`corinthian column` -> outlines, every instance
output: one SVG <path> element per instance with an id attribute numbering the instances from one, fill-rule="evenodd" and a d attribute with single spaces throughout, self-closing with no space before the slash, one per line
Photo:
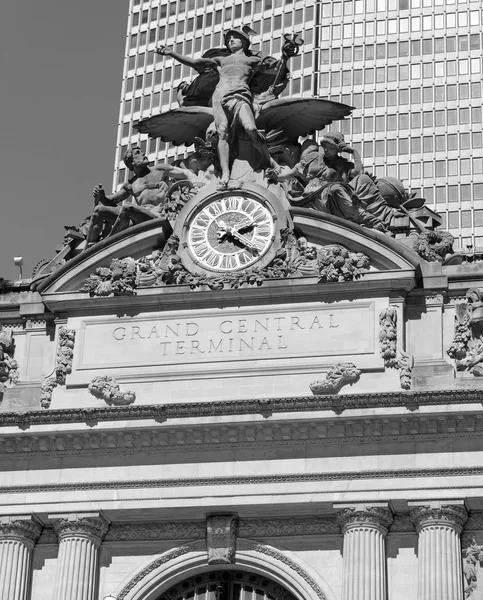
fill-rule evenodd
<path id="1" fill-rule="evenodd" d="M 389 526 L 394 518 L 386 506 L 345 507 L 338 513 L 337 518 L 344 536 L 343 555 L 343 585 L 342 600 L 386 600 L 386 572 L 385 537 Z"/>
<path id="2" fill-rule="evenodd" d="M 59 540 L 59 549 L 56 586 L 54 600 L 95 600 L 97 596 L 98 568 L 98 555 L 101 542 L 108 528 L 107 522 L 98 515 L 59 515 L 50 517 Z"/>
<path id="3" fill-rule="evenodd" d="M 31 559 L 33 547 L 41 532 L 41 527 L 29 517 L 21 516 L 17 517 L 0 517 L 0 599 L 5 600 L 27 600 L 29 593 L 31 574 Z"/>
<path id="4" fill-rule="evenodd" d="M 418 600 L 464 600 L 463 589 L 462 562 L 460 535 L 463 527 L 468 518 L 467 512 L 462 503 L 454 502 L 447 504 L 438 502 L 422 506 L 413 506 L 417 503 L 409 503 L 413 507 L 410 511 L 411 518 L 419 534 L 418 545 Z"/>

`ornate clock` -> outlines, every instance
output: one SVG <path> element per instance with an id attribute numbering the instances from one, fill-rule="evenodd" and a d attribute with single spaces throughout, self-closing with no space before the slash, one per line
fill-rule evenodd
<path id="1" fill-rule="evenodd" d="M 175 232 L 180 237 L 181 258 L 186 268 L 192 272 L 204 272 L 210 274 L 220 274 L 248 269 L 255 266 L 265 266 L 273 259 L 277 250 L 280 246 L 280 229 L 287 226 L 287 215 L 279 199 L 262 187 L 250 183 L 239 190 L 218 191 L 213 188 L 205 188 L 187 203 L 178 217 Z"/>

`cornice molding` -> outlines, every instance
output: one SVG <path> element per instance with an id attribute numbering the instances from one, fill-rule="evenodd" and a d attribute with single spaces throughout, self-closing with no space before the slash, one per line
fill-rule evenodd
<path id="1" fill-rule="evenodd" d="M 20 412 L 8 412 L 0 413 L 0 427 L 17 426 L 23 430 L 33 425 L 79 423 L 95 424 L 99 422 L 153 419 L 158 422 L 163 422 L 170 418 L 199 418 L 217 416 L 256 414 L 270 416 L 275 413 L 334 411 L 337 415 L 349 409 L 356 410 L 374 408 L 391 408 L 400 407 L 415 410 L 422 406 L 453 405 L 483 403 L 483 393 L 479 390 L 465 390 L 375 393 L 339 396 L 334 395 L 254 399 L 156 405 L 137 405 L 101 408 L 81 408 Z"/>
<path id="2" fill-rule="evenodd" d="M 18 435 L 0 436 L 0 460 L 21 459 L 34 456 L 68 456 L 122 454 L 151 454 L 170 451 L 199 451 L 204 449 L 243 448 L 256 446 L 287 446 L 374 442 L 379 443 L 480 437 L 483 430 L 483 413 L 465 413 L 463 414 L 426 415 L 415 414 L 411 415 L 373 416 L 362 418 L 282 422 L 265 421 L 247 424 L 212 424 L 200 426 L 162 426 L 114 431 L 93 429 L 77 433 L 63 432 L 40 434 L 22 433 Z"/>
<path id="3" fill-rule="evenodd" d="M 0 486 L 0 493 L 18 493 L 22 494 L 33 493 L 69 492 L 77 491 L 131 489 L 178 488 L 197 486 L 219 486 L 252 485 L 260 484 L 267 485 L 308 482 L 366 480 L 405 479 L 415 478 L 475 476 L 483 475 L 483 465 L 479 466 L 436 468 L 371 470 L 365 471 L 349 471 L 302 473 L 288 473 L 269 475 L 239 475 L 214 477 L 129 480 L 120 480 L 93 482 L 89 481 L 70 483 L 59 483 L 7 486 Z"/>

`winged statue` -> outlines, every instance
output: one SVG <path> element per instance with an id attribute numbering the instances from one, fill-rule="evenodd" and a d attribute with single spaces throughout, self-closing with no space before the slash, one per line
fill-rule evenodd
<path id="1" fill-rule="evenodd" d="M 247 139 L 260 156 L 259 168 L 279 167 L 272 158 L 267 143 L 267 137 L 274 131 L 288 142 L 296 142 L 299 136 L 305 136 L 323 128 L 335 120 L 339 120 L 351 114 L 354 107 L 320 98 L 277 98 L 288 83 L 288 60 L 298 54 L 302 41 L 298 35 L 285 34 L 281 60 L 254 53 L 249 49 L 251 29 L 245 27 L 242 31 L 231 29 L 225 34 L 225 48 L 210 49 L 201 58 L 195 59 L 184 56 L 165 46 L 160 46 L 156 51 L 159 55 L 172 57 L 179 62 L 196 70 L 199 74 L 191 84 L 182 84 L 177 92 L 180 107 L 140 121 L 133 126 L 140 132 L 176 145 L 192 145 L 197 138 L 205 138 L 216 131 L 218 154 L 221 171 L 221 186 L 227 185 L 230 179 L 230 165 L 236 152 L 234 148 L 241 136 Z"/>

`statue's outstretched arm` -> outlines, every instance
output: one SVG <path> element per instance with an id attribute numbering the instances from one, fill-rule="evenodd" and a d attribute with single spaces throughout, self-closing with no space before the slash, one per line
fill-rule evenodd
<path id="1" fill-rule="evenodd" d="M 172 165 L 165 163 L 160 163 L 153 168 L 156 170 L 163 171 L 168 174 L 171 178 L 176 179 L 186 179 L 191 180 L 193 179 L 193 175 L 192 171 L 180 167 L 176 167 Z"/>
<path id="2" fill-rule="evenodd" d="M 189 57 L 184 56 L 176 52 L 172 49 L 165 46 L 160 46 L 155 49 L 155 53 L 162 56 L 170 56 L 182 64 L 183 64 L 192 68 L 197 69 L 204 67 L 212 67 L 214 68 L 218 66 L 218 62 L 216 60 L 208 58 L 200 58 L 196 59 Z"/>

